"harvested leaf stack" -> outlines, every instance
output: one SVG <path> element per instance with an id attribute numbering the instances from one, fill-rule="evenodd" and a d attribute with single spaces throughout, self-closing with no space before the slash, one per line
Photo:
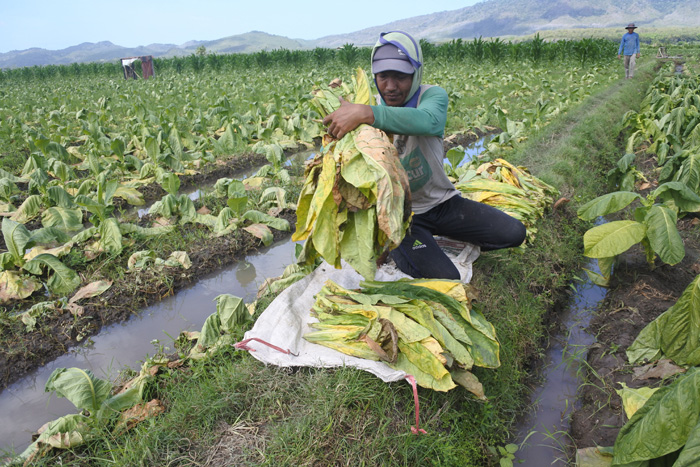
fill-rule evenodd
<path id="1" fill-rule="evenodd" d="M 514 166 L 503 159 L 498 158 L 493 161 L 484 163 L 474 169 L 468 169 L 454 185 L 465 197 L 497 208 L 524 223 L 527 230 L 527 241 L 532 241 L 537 231 L 535 224 L 537 219 L 542 217 L 546 208 L 553 204 L 553 197 L 558 194 L 558 190 L 530 174 L 526 168 Z"/>
<path id="2" fill-rule="evenodd" d="M 478 312 L 471 308 L 472 289 L 460 281 L 419 279 L 390 282 L 368 281 L 361 283 L 362 289 L 355 291 L 345 289 L 328 280 L 317 296 L 311 313 L 320 321 L 309 325 L 317 330 L 303 336 L 306 340 L 361 358 L 385 362 L 393 368 L 413 375 L 420 386 L 440 391 L 447 391 L 461 384 L 480 398 L 484 398 L 483 389 L 477 378 L 469 370 L 474 366 L 493 368 L 500 366 L 499 347 L 493 326 Z"/>
<path id="3" fill-rule="evenodd" d="M 364 124 L 337 141 L 326 134 L 323 138 L 323 148 L 306 168 L 304 183 L 297 206 L 297 229 L 291 238 L 295 241 L 306 240 L 300 262 L 311 265 L 319 256 L 339 269 L 342 258 L 366 279 L 373 279 L 376 271 L 376 260 L 384 252 L 397 246 L 403 238 L 410 218 L 410 195 L 407 176 L 399 161 L 395 147 L 384 132 Z M 324 89 L 315 91 L 313 101 L 323 117 L 340 107 L 340 96 L 353 103 L 374 104 L 365 72 L 359 69 L 351 87 L 336 82 Z"/>

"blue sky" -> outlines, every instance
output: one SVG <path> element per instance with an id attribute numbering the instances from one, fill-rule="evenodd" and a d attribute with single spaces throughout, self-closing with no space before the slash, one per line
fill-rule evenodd
<path id="1" fill-rule="evenodd" d="M 274 1 L 176 0 L 0 0 L 0 53 L 37 47 L 52 50 L 56 50 L 86 42 L 109 41 L 120 46 L 129 47 L 159 43 L 181 44 L 191 40 L 212 40 L 256 30 L 291 38 L 314 39 L 333 34 L 343 34 L 405 18 L 461 8 L 475 4 L 478 0 L 415 1 L 409 0 L 394 2 L 375 0 L 326 1 L 295 0 Z"/>

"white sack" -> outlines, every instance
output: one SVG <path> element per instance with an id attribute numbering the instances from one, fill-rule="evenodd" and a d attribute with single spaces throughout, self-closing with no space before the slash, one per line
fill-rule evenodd
<path id="1" fill-rule="evenodd" d="M 342 287 L 349 289 L 359 288 L 359 284 L 364 278 L 343 260 L 341 269 L 336 269 L 325 261 L 310 274 L 281 292 L 259 317 L 251 330 L 245 333 L 244 340 L 257 338 L 281 348 L 290 350 L 294 355 L 285 354 L 254 341 L 247 343 L 248 347 L 252 348 L 251 355 L 260 361 L 282 367 L 308 366 L 313 367 L 334 367 L 349 366 L 368 371 L 386 382 L 401 380 L 406 376 L 405 372 L 393 369 L 383 362 L 352 357 L 321 345 L 308 342 L 302 336 L 314 330 L 308 324 L 318 320 L 310 315 L 315 300 L 314 295 L 318 293 L 327 280 L 332 280 Z M 446 252 L 460 272 L 462 281 L 468 284 L 472 275 L 472 264 L 480 254 L 480 248 L 465 243 L 463 250 L 456 256 L 445 247 Z M 379 281 L 395 281 L 401 278 L 411 278 L 398 270 L 391 261 L 381 266 L 374 277 Z"/>

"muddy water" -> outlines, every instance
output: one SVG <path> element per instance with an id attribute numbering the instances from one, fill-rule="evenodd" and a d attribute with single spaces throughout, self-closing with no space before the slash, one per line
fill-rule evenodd
<path id="1" fill-rule="evenodd" d="M 279 276 L 287 265 L 295 262 L 294 251 L 294 242 L 288 239 L 266 248 L 230 267 L 202 279 L 191 287 L 185 289 L 153 306 L 146 308 L 126 322 L 107 327 L 91 339 L 89 344 L 59 358 L 5 389 L 0 395 L 0 419 L 6 423 L 0 423 L 0 449 L 21 452 L 31 443 L 31 434 L 45 423 L 64 415 L 78 412 L 66 398 L 58 398 L 44 392 L 45 383 L 54 369 L 75 367 L 90 370 L 99 378 L 113 380 L 121 368 L 128 367 L 138 370 L 144 358 L 155 353 L 158 345 L 172 347 L 172 338 L 176 338 L 182 330 L 199 331 L 208 316 L 216 311 L 215 297 L 226 292 L 242 298 L 248 303 L 254 301 L 258 288 L 266 278 Z"/>
<path id="2" fill-rule="evenodd" d="M 513 442 L 521 447 L 516 451 L 514 464 L 526 467 L 537 467 L 553 465 L 567 466 L 566 451 L 569 442 L 568 435 L 569 421 L 576 399 L 576 391 L 581 382 L 578 376 L 582 361 L 585 361 L 587 347 L 594 342 L 594 337 L 586 332 L 593 311 L 605 297 L 606 289 L 595 285 L 589 281 L 583 271 L 580 276 L 586 281 L 574 283 L 576 291 L 568 309 L 564 310 L 561 318 L 562 328 L 567 333 L 550 337 L 550 346 L 546 351 L 540 375 L 542 384 L 532 390 L 531 399 L 532 412 L 519 424 L 517 431 L 519 437 Z M 591 270 L 598 272 L 596 261 L 586 266 Z"/>

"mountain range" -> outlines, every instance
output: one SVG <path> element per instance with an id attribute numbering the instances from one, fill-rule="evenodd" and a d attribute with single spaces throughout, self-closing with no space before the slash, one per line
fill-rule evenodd
<path id="1" fill-rule="evenodd" d="M 472 6 L 399 20 L 345 34 L 327 36 L 314 40 L 295 39 L 254 31 L 210 41 L 190 41 L 183 44 L 153 44 L 132 48 L 123 47 L 107 41 L 92 43 L 87 42 L 60 50 L 50 50 L 38 48 L 0 53 L 0 69 L 40 65 L 61 65 L 79 62 L 110 61 L 123 57 L 150 55 L 167 58 L 194 54 L 199 47 L 204 47 L 208 53 L 252 53 L 263 50 L 283 49 L 294 50 L 322 47 L 334 48 L 349 44 L 360 46 L 372 46 L 381 31 L 400 30 L 409 32 L 416 37 L 438 42 L 460 39 L 525 36 L 543 31 L 611 28 L 620 35 L 624 32 L 624 26 L 631 22 L 640 27 L 640 32 L 646 28 L 693 27 L 700 25 L 700 0 L 634 0 L 625 4 L 611 0 L 556 0 L 552 1 L 530 0 L 485 0 Z"/>

